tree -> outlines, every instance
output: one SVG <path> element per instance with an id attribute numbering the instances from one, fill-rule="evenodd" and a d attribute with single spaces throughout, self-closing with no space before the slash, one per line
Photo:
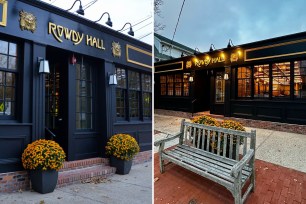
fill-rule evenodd
<path id="1" fill-rule="evenodd" d="M 161 13 L 160 6 L 163 4 L 163 0 L 154 0 L 154 14 L 160 17 L 161 17 Z M 163 30 L 165 27 L 166 26 L 160 23 L 158 23 L 155 19 L 154 24 L 154 32 L 158 32 L 159 30 Z"/>

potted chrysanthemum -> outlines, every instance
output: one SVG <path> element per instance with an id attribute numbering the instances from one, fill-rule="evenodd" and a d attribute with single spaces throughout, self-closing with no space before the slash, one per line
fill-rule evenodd
<path id="1" fill-rule="evenodd" d="M 47 193 L 53 192 L 56 186 L 58 178 L 58 170 L 62 167 L 66 157 L 65 153 L 58 143 L 54 141 L 50 140 L 41 139 L 33 142 L 27 146 L 22 155 L 22 164 L 25 169 L 29 170 L 31 183 L 32 185 L 32 189 L 42 194 Z"/>
<path id="2" fill-rule="evenodd" d="M 106 154 L 111 156 L 110 157 L 110 165 L 116 167 L 116 173 L 119 174 L 128 174 L 130 171 L 132 164 L 132 160 L 133 158 L 140 150 L 139 146 L 135 138 L 128 134 L 116 134 L 111 137 L 107 143 L 106 147 Z"/>

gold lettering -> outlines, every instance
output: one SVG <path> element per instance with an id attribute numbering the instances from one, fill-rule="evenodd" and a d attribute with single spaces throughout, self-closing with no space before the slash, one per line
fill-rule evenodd
<path id="1" fill-rule="evenodd" d="M 63 26 L 57 26 L 57 33 L 59 37 L 62 37 L 64 29 Z"/>
<path id="2" fill-rule="evenodd" d="M 71 36 L 72 30 L 67 29 L 69 28 L 64 28 L 64 35 L 67 40 L 70 40 Z"/>
<path id="3" fill-rule="evenodd" d="M 79 32 L 77 32 L 78 40 L 75 44 L 74 42 L 74 45 L 77 45 L 82 42 L 84 35 L 83 33 L 81 36 Z"/>
<path id="4" fill-rule="evenodd" d="M 92 47 L 93 46 L 97 47 L 97 41 L 95 37 L 93 39 Z"/>
<path id="5" fill-rule="evenodd" d="M 104 43 L 103 39 L 102 41 L 101 39 L 101 48 L 99 48 L 105 50 Z"/>
<path id="6" fill-rule="evenodd" d="M 72 40 L 75 44 L 78 40 L 78 36 L 76 31 L 72 30 Z"/>
<path id="7" fill-rule="evenodd" d="M 55 24 L 51 22 L 49 22 L 49 27 L 48 31 L 49 35 L 50 33 L 55 37 L 57 41 L 62 42 L 62 40 L 57 36 L 56 32 L 56 28 L 57 28 L 56 24 Z"/>
<path id="8" fill-rule="evenodd" d="M 86 45 L 91 46 L 92 40 L 92 36 L 86 35 Z"/>

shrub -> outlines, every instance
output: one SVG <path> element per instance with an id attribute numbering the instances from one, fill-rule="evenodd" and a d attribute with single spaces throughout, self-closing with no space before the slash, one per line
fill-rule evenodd
<path id="1" fill-rule="evenodd" d="M 207 125 L 212 126 L 219 126 L 219 122 L 215 119 L 211 117 L 207 116 L 203 115 L 205 116 L 200 116 L 193 119 L 192 122 L 195 123 Z"/>
<path id="2" fill-rule="evenodd" d="M 23 166 L 25 169 L 34 170 L 56 170 L 58 171 L 62 166 L 66 156 L 65 153 L 58 143 L 54 141 L 50 140 L 41 139 L 33 142 L 27 146 L 22 155 L 22 162 Z"/>
<path id="3" fill-rule="evenodd" d="M 106 147 L 106 154 L 108 155 L 112 155 L 117 158 L 119 159 L 126 160 L 131 160 L 140 150 L 139 146 L 135 138 L 127 134 L 116 134 L 111 137 L 107 143 Z"/>

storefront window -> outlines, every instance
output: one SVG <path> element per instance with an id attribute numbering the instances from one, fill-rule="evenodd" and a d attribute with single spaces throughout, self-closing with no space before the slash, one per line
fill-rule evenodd
<path id="1" fill-rule="evenodd" d="M 17 44 L 16 44 L 9 42 L 0 40 L 0 118 L 6 119 L 13 118 L 15 115 L 16 97 L 16 78 L 18 63 L 17 48 Z"/>
<path id="2" fill-rule="evenodd" d="M 294 97 L 297 98 L 306 98 L 306 60 L 302 60 L 304 61 L 295 61 L 294 64 Z"/>
<path id="3" fill-rule="evenodd" d="M 152 109 L 151 105 L 152 103 L 152 86 L 151 75 L 143 74 L 142 75 L 142 87 L 143 95 L 142 93 L 143 107 L 143 117 L 146 118 L 151 118 L 152 112 L 151 113 Z"/>
<path id="4" fill-rule="evenodd" d="M 168 96 L 173 96 L 174 94 L 174 89 L 173 91 L 174 87 L 174 83 L 173 85 L 174 80 L 174 76 L 172 75 L 167 75 L 167 90 Z"/>
<path id="5" fill-rule="evenodd" d="M 273 97 L 284 98 L 289 98 L 290 94 L 290 62 L 285 62 L 281 63 L 276 63 L 272 64 L 272 87 L 273 87 L 272 91 L 272 95 Z"/>
<path id="6" fill-rule="evenodd" d="M 138 72 L 130 71 L 128 71 L 128 75 L 129 93 L 129 103 L 130 117 L 133 118 L 139 117 L 139 101 L 140 83 L 140 77 Z"/>
<path id="7" fill-rule="evenodd" d="M 167 95 L 166 86 L 166 76 L 160 76 L 160 93 L 162 96 Z"/>
<path id="8" fill-rule="evenodd" d="M 116 96 L 116 107 L 117 119 L 125 120 L 147 118 L 145 119 L 151 118 L 152 114 L 151 107 L 152 109 L 152 79 L 151 75 L 133 71 L 122 68 L 116 68 L 117 79 Z"/>
<path id="9" fill-rule="evenodd" d="M 254 68 L 254 98 L 268 98 L 269 96 L 269 75 L 270 77 L 269 70 L 269 65 L 267 64 L 263 64 L 265 65 L 255 65 Z"/>
<path id="10" fill-rule="evenodd" d="M 237 69 L 237 73 L 238 91 L 238 97 L 251 97 L 251 68 L 249 67 L 240 67 Z"/>
<path id="11" fill-rule="evenodd" d="M 126 108 L 126 91 L 127 93 L 126 86 L 127 88 L 126 79 L 126 73 L 125 69 L 120 68 L 116 68 L 117 83 L 116 92 L 116 114 L 117 118 L 121 118 L 125 119 L 126 117 L 125 106 Z"/>
<path id="12" fill-rule="evenodd" d="M 225 86 L 224 80 L 223 78 L 223 74 L 225 73 L 221 72 L 217 72 L 216 75 L 215 86 L 216 90 L 215 97 L 215 102 L 218 103 L 224 103 Z"/>
<path id="13" fill-rule="evenodd" d="M 82 57 L 82 63 L 80 64 L 76 64 L 76 128 L 80 130 L 83 129 L 92 129 L 93 111 L 92 105 L 93 103 L 93 93 L 92 88 L 93 90 L 92 71 L 92 67 L 88 65 L 85 65 Z"/>

